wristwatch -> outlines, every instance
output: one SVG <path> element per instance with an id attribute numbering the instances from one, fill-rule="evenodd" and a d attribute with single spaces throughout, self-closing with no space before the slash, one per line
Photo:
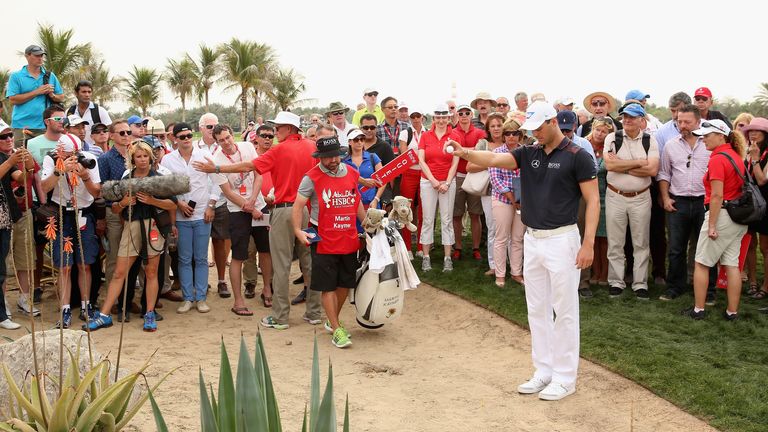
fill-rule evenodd
<path id="1" fill-rule="evenodd" d="M 215 204 L 208 204 L 208 208 L 214 209 L 216 208 Z"/>

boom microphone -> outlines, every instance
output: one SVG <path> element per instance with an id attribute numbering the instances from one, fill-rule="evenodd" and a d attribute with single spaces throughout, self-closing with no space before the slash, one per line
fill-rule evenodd
<path id="1" fill-rule="evenodd" d="M 170 175 L 145 177 L 125 179 L 117 181 L 108 181 L 103 184 L 102 189 L 102 194 L 103 198 L 109 201 L 118 201 L 128 194 L 129 188 L 132 196 L 139 192 L 143 192 L 157 198 L 164 199 L 189 192 L 191 189 L 189 177 L 187 175 L 175 174 Z"/>

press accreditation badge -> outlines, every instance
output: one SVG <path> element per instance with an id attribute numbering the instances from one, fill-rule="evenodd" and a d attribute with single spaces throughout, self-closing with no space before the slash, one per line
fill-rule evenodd
<path id="1" fill-rule="evenodd" d="M 239 188 L 239 192 L 240 196 L 246 196 L 247 192 L 245 184 L 241 184 Z"/>

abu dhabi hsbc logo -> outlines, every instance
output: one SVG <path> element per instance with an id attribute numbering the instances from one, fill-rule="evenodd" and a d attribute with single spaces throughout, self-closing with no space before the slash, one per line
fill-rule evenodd
<path id="1" fill-rule="evenodd" d="M 329 189 L 324 189 L 321 194 L 324 203 L 327 209 L 332 206 L 337 208 L 340 207 L 347 207 L 355 205 L 355 190 L 333 191 Z"/>

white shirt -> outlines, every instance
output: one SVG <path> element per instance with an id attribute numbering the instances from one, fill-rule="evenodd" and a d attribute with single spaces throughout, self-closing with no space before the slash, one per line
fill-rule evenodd
<path id="1" fill-rule="evenodd" d="M 192 153 L 189 163 L 181 156 L 178 149 L 164 156 L 160 165 L 166 168 L 173 173 L 186 175 L 189 177 L 191 189 L 189 193 L 177 196 L 179 200 L 192 201 L 196 203 L 192 216 L 188 218 L 183 215 L 180 210 L 177 210 L 177 221 L 191 221 L 203 219 L 204 213 L 207 207 L 209 200 L 217 200 L 221 193 L 220 188 L 212 182 L 212 175 L 199 171 L 195 170 L 191 163 L 197 161 L 206 162 L 206 158 L 213 159 L 212 155 L 206 150 L 193 146 Z"/>
<path id="2" fill-rule="evenodd" d="M 194 143 L 194 146 L 201 149 L 206 150 L 212 155 L 215 155 L 220 149 L 217 143 L 215 142 L 210 145 L 206 144 L 202 138 Z M 221 192 L 216 199 L 216 207 L 220 207 L 226 203 L 226 199 Z M 220 193 L 220 188 L 217 187 L 217 188 Z"/>
<path id="3" fill-rule="evenodd" d="M 412 125 L 408 129 L 401 131 L 398 140 L 404 142 L 408 140 L 408 131 L 411 130 L 412 136 L 411 141 L 407 143 L 407 149 L 409 150 L 413 149 L 416 154 L 418 159 L 418 145 L 422 134 L 427 130 L 422 127 L 422 131 L 418 132 L 417 133 Z M 421 166 L 418 162 L 410 167 L 411 170 L 421 170 Z"/>
<path id="4" fill-rule="evenodd" d="M 334 129 L 336 130 L 341 147 L 349 148 L 349 143 L 347 134 L 353 129 L 357 128 L 355 125 L 348 122 L 346 122 L 343 130 L 332 124 Z"/>
<path id="5" fill-rule="evenodd" d="M 91 111 L 94 107 L 95 103 L 90 102 L 88 107 L 85 112 L 81 117 L 79 111 L 79 107 L 76 106 L 74 114 L 80 117 L 84 120 L 89 121 L 85 128 L 86 133 L 85 137 L 85 141 L 92 145 L 94 143 L 91 139 L 91 129 L 94 122 L 92 118 Z M 99 106 L 99 111 L 100 123 L 101 123 L 107 126 L 111 125 L 112 121 L 109 115 L 107 110 L 103 107 Z"/>
<path id="6" fill-rule="evenodd" d="M 228 182 L 234 193 L 247 198 L 251 197 L 253 193 L 254 172 L 248 172 L 246 173 L 236 173 L 216 174 L 212 175 L 212 179 L 215 184 L 220 186 Z M 214 163 L 220 166 L 236 164 L 245 161 L 251 161 L 259 157 L 254 147 L 250 142 L 238 142 L 234 144 L 238 150 L 233 155 L 226 155 L 220 148 L 216 153 L 213 159 Z M 227 198 L 227 207 L 230 212 L 238 212 L 243 211 L 241 207 Z M 261 192 L 257 191 L 257 198 L 256 200 L 258 209 L 262 209 L 266 204 L 261 196 Z M 261 206 L 257 204 L 263 203 Z"/>
<path id="7" fill-rule="evenodd" d="M 52 199 L 56 204 L 65 205 L 69 202 L 73 204 L 71 199 L 72 195 L 72 190 L 67 182 L 72 174 L 60 174 L 53 190 Z M 78 185 L 74 189 L 77 202 L 77 207 L 81 209 L 88 207 L 94 202 L 94 198 L 87 189 L 82 179 L 79 179 Z M 53 175 L 55 168 L 55 162 L 51 156 L 47 155 L 43 158 L 43 163 L 41 179 L 44 180 Z M 101 184 L 99 173 L 98 164 L 93 168 L 88 170 L 92 182 L 96 184 Z M 97 158 L 87 151 L 80 152 L 88 159 L 97 162 Z"/>

